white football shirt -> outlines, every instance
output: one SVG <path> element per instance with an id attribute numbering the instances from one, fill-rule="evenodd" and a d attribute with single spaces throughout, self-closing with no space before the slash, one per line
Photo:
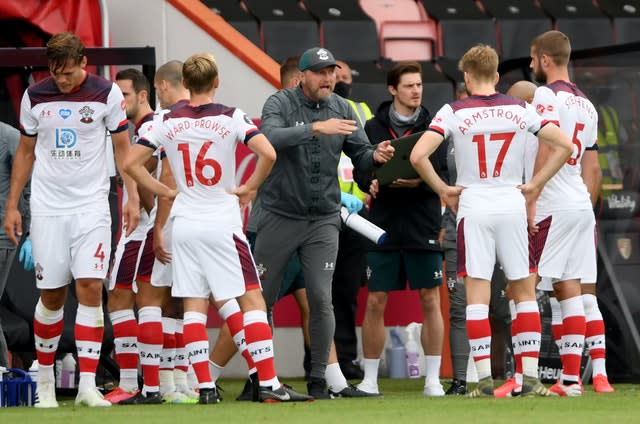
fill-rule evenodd
<path id="1" fill-rule="evenodd" d="M 549 216 L 553 211 L 564 210 L 579 210 L 592 208 L 589 194 L 581 175 L 581 167 L 580 162 L 585 150 L 597 150 L 597 113 L 593 105 L 579 89 L 572 83 L 564 81 L 556 81 L 548 85 L 537 88 L 534 95 L 533 104 L 537 111 L 544 119 L 556 123 L 561 129 L 573 142 L 573 152 L 569 160 L 546 184 L 540 196 L 536 206 L 538 216 Z"/>
<path id="2" fill-rule="evenodd" d="M 163 123 L 154 126 L 152 130 L 137 142 L 152 148 L 163 147 L 174 175 L 179 193 L 174 202 L 171 212 L 172 216 L 178 216 L 200 218 L 205 217 L 241 225 L 238 197 L 228 192 L 236 187 L 235 173 L 235 158 L 236 146 L 238 142 L 246 143 L 254 136 L 260 133 L 256 127 L 245 113 L 239 109 L 225 106 L 220 104 L 212 103 L 195 107 L 183 103 L 164 115 Z"/>
<path id="3" fill-rule="evenodd" d="M 37 138 L 35 149 L 35 159 L 31 184 L 31 212 L 33 216 L 50 216 L 67 215 L 97 211 L 101 212 L 108 211 L 109 178 L 106 151 L 106 130 L 115 133 L 128 129 L 123 95 L 116 84 L 92 74 L 87 74 L 85 79 L 76 90 L 67 94 L 61 94 L 51 76 L 27 88 L 22 98 L 20 120 L 21 131 L 24 135 Z"/>
<path id="4" fill-rule="evenodd" d="M 499 213 L 524 211 L 525 205 L 524 198 L 517 186 L 522 184 L 526 146 L 527 143 L 537 142 L 534 137 L 528 137 L 529 133 L 536 134 L 545 123 L 532 106 L 519 99 L 498 93 L 488 96 L 471 96 L 443 106 L 432 120 L 429 130 L 434 131 L 453 141 L 457 175 L 456 185 L 465 187 L 461 195 L 458 215 L 459 219 L 470 213 Z"/>

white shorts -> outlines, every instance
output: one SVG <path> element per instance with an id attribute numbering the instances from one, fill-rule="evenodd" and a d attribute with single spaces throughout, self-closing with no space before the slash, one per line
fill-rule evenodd
<path id="1" fill-rule="evenodd" d="M 538 286 L 538 290 L 553 291 L 552 284 L 559 281 L 578 279 L 586 284 L 592 284 L 596 282 L 597 276 L 597 260 L 595 226 L 595 218 L 593 212 L 589 210 L 582 210 L 578 211 L 562 211 L 553 213 L 547 230 L 538 232 L 535 237 L 537 245 L 541 247 L 538 261 L 538 273 L 542 279 Z"/>
<path id="2" fill-rule="evenodd" d="M 494 270 L 494 266 L 497 259 L 501 265 L 508 280 L 517 280 L 527 277 L 532 272 L 533 266 L 529 261 L 528 239 L 526 215 L 522 213 L 515 214 L 500 214 L 468 215 L 459 220 L 457 227 L 457 273 L 459 278 L 467 276 L 490 281 Z"/>
<path id="3" fill-rule="evenodd" d="M 31 237 L 36 278 L 36 284 L 39 289 L 55 289 L 69 284 L 72 278 L 77 279 L 85 278 L 102 280 L 106 277 L 109 266 L 111 243 L 111 216 L 107 213 L 90 213 L 61 216 L 33 216 L 31 220 Z"/>
<path id="4" fill-rule="evenodd" d="M 176 217 L 173 224 L 172 247 L 173 279 L 172 296 L 186 298 L 208 298 L 210 293 L 218 301 L 242 296 L 246 290 L 261 288 L 255 264 L 247 241 L 241 227 L 218 222 L 212 219 L 203 221 L 182 217 Z"/>
<path id="5" fill-rule="evenodd" d="M 150 282 L 153 287 L 172 287 L 172 263 L 163 264 L 155 258 L 153 265 Z M 171 249 L 173 223 L 173 219 L 168 219 L 163 229 L 164 237 L 164 244 L 166 249 Z"/>

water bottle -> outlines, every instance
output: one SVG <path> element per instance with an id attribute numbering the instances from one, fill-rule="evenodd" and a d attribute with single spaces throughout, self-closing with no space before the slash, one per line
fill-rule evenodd
<path id="1" fill-rule="evenodd" d="M 31 379 L 31 381 L 36 382 L 38 381 L 38 376 L 39 364 L 37 360 L 37 359 L 32 362 L 32 364 L 28 371 L 28 373 Z"/>
<path id="2" fill-rule="evenodd" d="M 386 348 L 385 355 L 390 378 L 407 378 L 406 351 L 402 343 L 402 341 L 398 327 L 390 329 L 390 334 L 391 346 Z"/>
<path id="3" fill-rule="evenodd" d="M 61 373 L 60 371 L 61 377 L 60 386 L 61 388 L 70 389 L 75 388 L 76 364 L 75 359 L 71 353 L 67 353 L 62 360 Z"/>
<path id="4" fill-rule="evenodd" d="M 407 372 L 409 378 L 420 378 L 420 347 L 417 342 L 415 336 L 416 329 L 419 328 L 419 323 L 412 322 L 406 327 L 407 341 L 405 345 L 406 353 Z"/>

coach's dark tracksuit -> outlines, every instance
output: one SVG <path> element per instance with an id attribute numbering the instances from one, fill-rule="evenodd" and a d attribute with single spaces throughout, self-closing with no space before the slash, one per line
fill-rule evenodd
<path id="1" fill-rule="evenodd" d="M 356 120 L 354 113 L 344 99 L 333 93 L 328 100 L 319 103 L 308 99 L 300 87 L 280 91 L 269 97 L 263 108 L 261 129 L 277 151 L 278 157 L 271 173 L 258 191 L 264 210 L 257 223 L 257 233 L 254 257 L 261 275 L 264 296 L 269 312 L 276 301 L 285 268 L 293 252 L 298 251 L 303 270 L 310 309 L 309 329 L 311 341 L 311 378 L 323 379 L 335 327 L 331 295 L 331 284 L 336 261 L 340 223 L 340 190 L 337 175 L 338 162 L 342 151 L 350 157 L 356 169 L 369 172 L 374 168 L 373 149 L 363 130 L 359 128 L 349 136 L 312 135 L 312 123 L 332 118 Z"/>

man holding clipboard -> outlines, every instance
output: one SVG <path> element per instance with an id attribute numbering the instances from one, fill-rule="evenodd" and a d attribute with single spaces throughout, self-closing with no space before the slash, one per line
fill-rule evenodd
<path id="1" fill-rule="evenodd" d="M 417 62 L 403 62 L 395 65 L 387 75 L 387 87 L 393 99 L 382 103 L 373 118 L 366 123 L 365 132 L 373 145 L 393 139 L 395 164 L 390 163 L 375 170 L 375 174 L 363 174 L 355 171 L 354 176 L 361 189 L 371 194 L 370 221 L 387 231 L 387 238 L 382 245 L 373 247 L 367 258 L 370 274 L 368 298 L 362 330 L 365 378 L 357 388 L 368 393 L 380 393 L 377 382 L 379 360 L 385 343 L 384 322 L 384 313 L 388 291 L 405 289 L 407 280 L 412 290 L 418 290 L 424 313 L 423 332 L 426 372 L 424 391 L 425 396 L 443 396 L 444 392 L 439 381 L 439 374 L 444 328 L 440 308 L 439 287 L 442 283 L 442 253 L 438 240 L 441 218 L 441 205 L 439 197 L 418 176 L 417 172 L 411 173 L 412 168 L 409 162 L 409 155 L 421 131 L 425 131 L 431 120 L 429 112 L 422 105 L 422 68 Z M 443 175 L 446 170 L 446 146 L 442 146 L 431 158 L 434 168 Z"/>

